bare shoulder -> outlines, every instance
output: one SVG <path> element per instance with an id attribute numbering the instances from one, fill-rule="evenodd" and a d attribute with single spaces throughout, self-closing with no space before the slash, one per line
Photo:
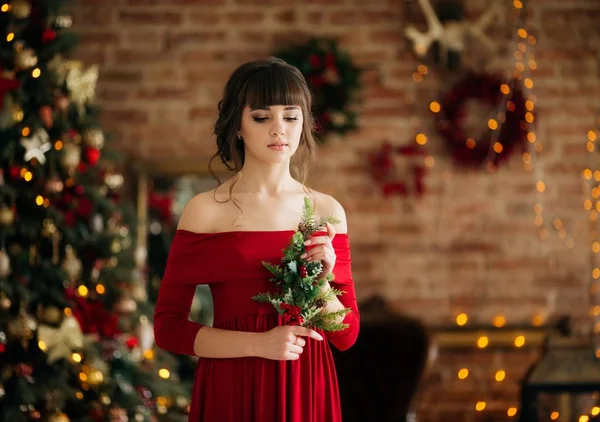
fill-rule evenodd
<path id="1" fill-rule="evenodd" d="M 212 223 L 217 213 L 215 209 L 214 190 L 200 193 L 191 198 L 186 204 L 183 210 L 179 220 L 177 229 L 180 229 L 200 233 L 211 232 L 212 228 Z"/>
<path id="2" fill-rule="evenodd" d="M 333 196 L 313 190 L 311 190 L 311 194 L 314 196 L 315 208 L 318 217 L 325 216 L 331 216 L 336 218 L 339 222 L 333 225 L 335 229 L 336 233 L 347 233 L 348 229 L 345 210 L 341 204 Z"/>

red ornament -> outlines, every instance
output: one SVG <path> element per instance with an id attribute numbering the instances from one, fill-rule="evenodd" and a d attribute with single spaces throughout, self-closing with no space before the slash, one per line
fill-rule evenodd
<path id="1" fill-rule="evenodd" d="M 127 347 L 131 350 L 136 347 L 139 346 L 139 341 L 136 337 L 132 336 L 130 336 L 125 343 Z"/>
<path id="2" fill-rule="evenodd" d="M 46 105 L 41 107 L 40 108 L 39 113 L 40 117 L 46 128 L 51 128 L 53 125 L 53 120 L 52 109 L 50 106 Z"/>
<path id="3" fill-rule="evenodd" d="M 11 178 L 11 179 L 16 180 L 19 178 L 20 178 L 20 174 L 21 168 L 13 165 L 9 167 L 9 174 Z"/>
<path id="4" fill-rule="evenodd" d="M 20 81 L 13 78 L 9 78 L 2 76 L 2 70 L 0 67 L 0 110 L 2 110 L 4 105 L 3 101 L 6 94 L 11 91 L 16 90 L 20 85 Z"/>
<path id="5" fill-rule="evenodd" d="M 43 43 L 47 44 L 54 40 L 56 37 L 56 31 L 55 31 L 51 29 L 47 28 L 43 31 L 42 35 L 42 39 Z"/>
<path id="6" fill-rule="evenodd" d="M 93 208 L 93 204 L 87 197 L 83 197 L 83 196 L 78 199 L 77 206 L 75 210 L 76 214 L 83 220 L 87 220 L 90 218 L 91 212 Z"/>
<path id="7" fill-rule="evenodd" d="M 64 214 L 64 218 L 65 224 L 70 227 L 74 227 L 76 222 L 76 217 L 73 211 L 69 210 Z"/>
<path id="8" fill-rule="evenodd" d="M 113 338 L 120 333 L 118 326 L 118 316 L 110 313 L 104 306 L 103 301 L 87 299 L 77 296 L 72 288 L 66 289 L 66 297 L 74 303 L 73 308 L 73 315 L 78 321 L 84 334 L 97 334 L 103 338 Z"/>
<path id="9" fill-rule="evenodd" d="M 151 210 L 157 213 L 159 218 L 162 223 L 167 225 L 171 225 L 173 216 L 173 212 L 172 208 L 173 204 L 173 197 L 171 191 L 163 194 L 155 191 L 151 191 L 149 201 L 149 206 Z"/>
<path id="10" fill-rule="evenodd" d="M 299 268 L 299 273 L 300 277 L 305 278 L 309 275 L 308 274 L 306 266 L 302 265 Z"/>
<path id="11" fill-rule="evenodd" d="M 396 155 L 408 157 L 422 157 L 427 155 L 426 151 L 421 147 L 417 145 L 393 146 L 387 141 L 374 153 L 369 157 L 372 175 L 376 182 L 381 186 L 384 196 L 397 195 L 408 196 L 411 192 L 410 186 L 417 196 L 421 196 L 424 192 L 424 178 L 427 173 L 426 167 L 422 164 L 414 165 L 409 165 L 409 173 L 412 177 L 412 183 L 408 184 L 404 181 L 404 178 L 398 179 L 396 174 L 396 167 L 394 163 L 394 159 Z"/>
<path id="12" fill-rule="evenodd" d="M 317 68 L 321 66 L 321 58 L 316 54 L 312 54 L 309 58 L 309 62 L 312 68 Z"/>
<path id="13" fill-rule="evenodd" d="M 509 81 L 505 82 L 499 77 L 487 74 L 470 74 L 460 81 L 440 99 L 441 110 L 436 115 L 438 130 L 446 142 L 455 163 L 471 167 L 477 167 L 486 163 L 496 166 L 501 162 L 508 159 L 514 151 L 525 150 L 526 146 L 527 128 L 525 98 L 516 81 Z M 487 129 L 482 137 L 473 137 L 465 133 L 464 122 L 467 117 L 466 104 L 473 99 L 498 110 L 499 116 L 495 117 L 498 125 L 497 130 Z M 499 146 L 493 145 L 497 142 Z"/>
<path id="14" fill-rule="evenodd" d="M 326 67 L 331 69 L 335 69 L 337 68 L 336 63 L 336 59 L 334 55 L 332 53 L 328 52 L 325 56 L 324 62 Z"/>
<path id="15" fill-rule="evenodd" d="M 88 163 L 93 166 L 97 163 L 100 157 L 100 150 L 96 148 L 88 147 L 84 149 L 84 155 Z"/>

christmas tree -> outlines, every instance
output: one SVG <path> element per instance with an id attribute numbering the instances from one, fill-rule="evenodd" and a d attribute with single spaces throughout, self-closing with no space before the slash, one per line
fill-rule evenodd
<path id="1" fill-rule="evenodd" d="M 99 124 L 100 111 L 94 99 L 99 67 L 85 65 L 71 56 L 79 38 L 70 31 L 72 21 L 60 0 L 13 0 L 0 3 L 0 129 L 0 422 L 41 421 L 187 421 L 190 387 L 180 382 L 174 357 L 154 347 L 152 317 L 153 305 L 147 301 L 144 249 L 137 246 L 135 213 L 125 197 L 122 156 L 108 148 L 109 138 Z"/>

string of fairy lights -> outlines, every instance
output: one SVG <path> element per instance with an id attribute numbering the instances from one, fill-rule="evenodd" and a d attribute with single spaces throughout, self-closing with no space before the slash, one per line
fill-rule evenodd
<path id="1" fill-rule="evenodd" d="M 535 130 L 536 117 L 535 110 L 537 99 L 533 92 L 534 85 L 533 74 L 538 68 L 534 53 L 534 48 L 537 42 L 536 37 L 528 31 L 526 19 L 527 15 L 524 0 L 512 0 L 517 43 L 514 53 L 515 64 L 508 81 L 501 86 L 496 118 L 492 117 L 488 121 L 488 126 L 491 131 L 490 151 L 488 155 L 488 170 L 492 172 L 498 170 L 491 164 L 496 154 L 502 153 L 502 145 L 499 139 L 503 110 L 516 106 L 511 100 L 511 95 L 517 83 L 521 83 L 524 88 L 526 115 L 523 124 L 527 124 L 527 149 L 522 155 L 523 168 L 525 172 L 532 173 L 535 181 L 536 201 L 533 207 L 533 222 L 539 229 L 539 237 L 541 241 L 548 239 L 552 230 L 571 250 L 575 245 L 574 225 L 570 227 L 560 218 L 550 218 L 544 207 L 544 194 L 547 190 L 543 163 L 540 157 L 544 147 Z M 600 359 L 600 263 L 597 262 L 600 251 L 600 229 L 598 225 L 598 213 L 600 213 L 600 168 L 595 169 L 591 165 L 582 172 L 586 197 L 583 205 L 593 226 L 590 230 L 590 242 L 592 270 L 590 276 L 590 313 L 594 319 L 594 327 L 596 356 Z M 456 370 L 456 377 L 462 381 L 474 377 L 483 397 L 474 403 L 474 407 L 477 412 L 482 412 L 489 406 L 485 397 L 489 397 L 490 379 L 497 383 L 506 382 L 507 372 L 499 365 L 493 365 L 492 374 L 481 375 L 465 366 L 459 366 Z M 587 135 L 586 148 L 592 158 L 590 163 L 597 163 L 596 150 L 597 132 L 600 121 L 600 117 L 596 123 L 596 130 L 590 130 Z M 430 71 L 424 63 L 418 63 L 411 79 L 418 84 L 423 81 Z M 578 422 L 588 422 L 590 417 L 600 415 L 600 407 L 592 406 L 588 412 L 579 416 Z M 484 349 L 490 347 L 490 338 L 484 333 L 477 338 L 475 348 Z M 512 342 L 515 348 L 522 348 L 527 342 L 525 335 L 516 333 Z M 426 145 L 428 138 L 421 126 L 415 137 L 415 142 L 422 146 Z M 506 324 L 506 316 L 496 315 L 491 322 L 495 328 L 503 328 Z M 544 325 L 547 315 L 535 314 L 530 322 L 534 326 Z M 469 317 L 466 313 L 460 313 L 456 318 L 456 325 L 466 327 Z M 506 409 L 506 415 L 511 419 L 519 413 L 518 405 L 514 404 Z M 429 109 L 433 114 L 441 111 L 440 104 L 436 101 L 430 101 Z M 424 159 L 424 164 L 428 167 L 434 167 L 435 159 L 428 154 Z M 560 416 L 559 410 L 553 410 L 548 413 L 549 420 L 558 420 Z M 413 127 L 420 126 L 417 118 L 413 122 Z M 449 180 L 450 174 L 445 174 L 445 178 Z"/>

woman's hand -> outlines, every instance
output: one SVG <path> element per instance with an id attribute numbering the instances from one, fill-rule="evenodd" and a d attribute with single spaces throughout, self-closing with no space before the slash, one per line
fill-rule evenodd
<path id="1" fill-rule="evenodd" d="M 316 340 L 322 341 L 323 337 L 317 332 L 311 329 L 300 326 L 292 326 L 285 325 L 278 326 L 266 332 L 257 334 L 257 341 L 255 347 L 255 356 L 273 360 L 298 360 L 307 341 L 300 336 L 310 337 Z"/>
<path id="2" fill-rule="evenodd" d="M 327 232 L 327 236 L 314 236 L 304 242 L 304 246 L 313 246 L 300 257 L 309 261 L 322 261 L 323 269 L 318 278 L 321 279 L 325 277 L 332 272 L 336 261 L 336 255 L 332 243 L 332 241 L 336 234 L 334 227 L 330 223 L 326 223 Z"/>

